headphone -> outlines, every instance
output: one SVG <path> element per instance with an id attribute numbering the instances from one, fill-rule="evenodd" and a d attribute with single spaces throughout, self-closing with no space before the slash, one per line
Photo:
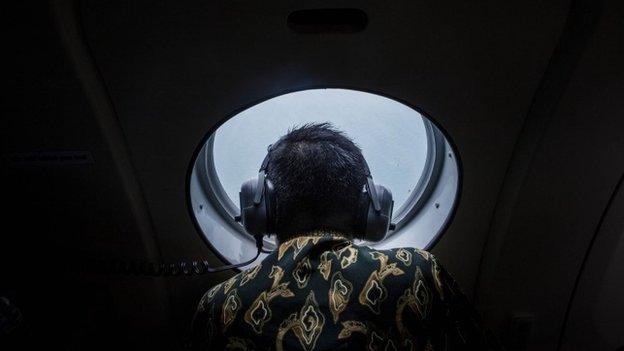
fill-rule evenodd
<path id="1" fill-rule="evenodd" d="M 257 243 L 262 241 L 263 235 L 274 234 L 276 223 L 276 208 L 275 193 L 273 184 L 267 176 L 267 170 L 269 163 L 269 155 L 274 146 L 268 145 L 267 154 L 264 159 L 259 170 L 258 177 L 246 181 L 242 184 L 239 196 L 241 214 L 234 219 L 242 223 L 247 233 L 253 235 Z M 385 187 L 374 183 L 367 163 L 363 159 L 367 181 L 362 190 L 360 204 L 357 211 L 356 226 L 361 232 L 365 241 L 378 242 L 384 239 L 388 231 L 396 228 L 395 224 L 391 223 L 394 202 L 391 191 Z"/>

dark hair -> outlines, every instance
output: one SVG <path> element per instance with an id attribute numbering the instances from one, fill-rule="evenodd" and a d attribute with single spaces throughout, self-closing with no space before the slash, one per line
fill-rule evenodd
<path id="1" fill-rule="evenodd" d="M 366 170 L 364 158 L 360 149 L 351 139 L 328 123 L 310 123 L 291 129 L 274 144 L 269 154 L 269 163 L 267 175 L 274 185 L 276 206 L 276 234 L 280 242 L 297 235 L 317 230 L 324 230 L 344 233 L 350 236 L 358 237 L 357 214 L 361 199 L 361 193 L 366 180 Z"/>

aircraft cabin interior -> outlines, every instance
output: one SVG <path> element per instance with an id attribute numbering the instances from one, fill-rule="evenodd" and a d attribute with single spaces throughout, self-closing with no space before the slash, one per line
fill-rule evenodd
<path id="1" fill-rule="evenodd" d="M 386 194 L 373 184 L 382 184 L 391 191 L 390 209 L 380 239 L 354 238 L 353 244 L 377 252 L 405 247 L 436 256 L 480 317 L 484 333 L 500 350 L 624 350 L 624 2 L 616 0 L 483 1 L 433 0 L 389 1 L 152 1 L 56 0 L 6 3 L 4 9 L 2 134 L 3 224 L 0 236 L 0 351 L 44 348 L 55 350 L 187 350 L 197 305 L 210 288 L 250 270 L 281 252 L 282 242 L 274 235 L 253 235 L 243 207 L 247 180 L 267 194 L 266 163 L 279 137 L 303 125 L 329 123 L 351 139 L 361 150 L 371 172 L 363 190 L 375 212 Z M 281 335 L 302 350 L 316 349 L 301 341 L 306 334 L 302 309 L 301 328 Z M 327 327 L 336 325 L 337 314 L 328 310 L 322 320 Z M 288 306 L 273 300 L 273 313 Z M 268 195 L 258 195 L 249 201 L 266 201 Z M 358 304 L 355 292 L 348 307 Z"/>

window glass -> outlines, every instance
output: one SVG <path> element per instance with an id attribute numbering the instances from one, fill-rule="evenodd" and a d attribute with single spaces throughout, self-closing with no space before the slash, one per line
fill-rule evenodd
<path id="1" fill-rule="evenodd" d="M 384 185 L 392 191 L 395 202 L 395 213 L 405 202 L 416 187 L 424 169 L 428 153 L 426 128 L 421 114 L 409 107 L 394 100 L 370 93 L 343 89 L 312 89 L 279 96 L 256 105 L 234 116 L 218 128 L 214 136 L 213 154 L 215 171 L 224 190 L 234 204 L 238 206 L 238 193 L 243 182 L 256 176 L 261 163 L 266 154 L 267 146 L 274 142 L 291 128 L 312 122 L 329 122 L 352 138 L 362 149 L 376 183 Z"/>

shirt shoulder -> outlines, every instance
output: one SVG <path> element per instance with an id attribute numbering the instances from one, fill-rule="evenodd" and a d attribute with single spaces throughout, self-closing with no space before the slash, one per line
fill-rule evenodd
<path id="1" fill-rule="evenodd" d="M 402 247 L 383 250 L 378 250 L 365 246 L 368 252 L 373 255 L 383 255 L 387 257 L 387 261 L 391 263 L 394 262 L 396 268 L 403 271 L 404 281 L 409 284 L 419 284 L 420 281 L 434 294 L 442 298 L 445 281 L 445 272 L 443 268 L 436 257 L 428 251 L 412 247 Z"/>
<path id="2" fill-rule="evenodd" d="M 258 264 L 258 265 L 238 273 L 226 280 L 217 284 L 208 290 L 203 296 L 200 301 L 198 308 L 199 309 L 205 308 L 208 304 L 223 300 L 233 291 L 241 287 L 254 280 L 262 268 L 262 264 Z"/>
<path id="3" fill-rule="evenodd" d="M 367 251 L 372 258 L 377 259 L 378 256 L 385 256 L 390 263 L 395 262 L 397 266 L 406 268 L 413 267 L 428 268 L 437 263 L 435 256 L 429 252 L 421 249 L 410 247 L 403 247 L 380 250 L 367 246 L 360 246 L 360 249 Z"/>

